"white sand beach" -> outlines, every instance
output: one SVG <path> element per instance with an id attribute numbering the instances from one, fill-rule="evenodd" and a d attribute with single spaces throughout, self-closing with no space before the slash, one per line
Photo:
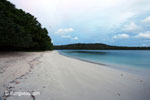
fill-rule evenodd
<path id="1" fill-rule="evenodd" d="M 0 95 L 1 99 L 8 100 L 150 100 L 150 80 L 148 77 L 132 73 L 127 72 L 96 64 L 87 62 L 72 58 L 60 55 L 57 51 L 47 51 L 45 52 L 24 52 L 4 53 L 0 54 Z M 17 93 L 23 92 L 38 93 L 28 96 L 18 96 Z M 16 93 L 16 95 L 7 95 L 3 92 L 7 92 Z"/>

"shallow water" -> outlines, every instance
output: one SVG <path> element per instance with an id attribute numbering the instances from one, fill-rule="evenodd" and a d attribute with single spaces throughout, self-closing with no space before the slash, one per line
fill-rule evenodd
<path id="1" fill-rule="evenodd" d="M 150 70 L 150 50 L 59 50 L 60 53 L 64 55 L 76 58 L 85 60 L 94 62 L 99 63 L 113 65 L 125 66 L 131 69 L 138 69 L 142 70 L 142 69 L 146 70 Z"/>

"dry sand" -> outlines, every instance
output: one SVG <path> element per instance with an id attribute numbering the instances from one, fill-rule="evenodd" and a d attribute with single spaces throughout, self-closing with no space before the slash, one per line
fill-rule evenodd
<path id="1" fill-rule="evenodd" d="M 56 51 L 46 52 L 32 52 L 28 53 L 22 52 L 6 53 L 0 54 L 0 97 L 6 100 L 150 100 L 150 80 L 148 76 L 144 76 L 123 71 L 104 66 L 105 65 L 100 65 L 82 61 L 72 58 L 66 57 L 61 55 Z M 33 94 L 29 96 L 19 96 L 16 94 L 21 92 L 24 93 L 36 93 L 38 94 Z M 13 93 L 10 95 L 5 94 L 6 91 Z"/>

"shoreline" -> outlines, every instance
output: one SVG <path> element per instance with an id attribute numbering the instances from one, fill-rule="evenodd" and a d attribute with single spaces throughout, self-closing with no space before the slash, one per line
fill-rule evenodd
<path id="1" fill-rule="evenodd" d="M 11 91 L 34 92 L 39 92 L 41 95 L 21 96 L 14 96 L 10 95 L 5 98 L 7 100 L 50 100 L 48 99 L 57 100 L 101 100 L 99 99 L 106 100 L 148 100 L 149 96 L 149 81 L 144 76 L 126 72 L 101 65 L 96 64 L 87 62 L 72 58 L 60 55 L 57 51 L 48 51 L 44 52 L 38 52 L 26 53 L 22 56 L 11 58 L 9 54 L 5 59 L 0 57 L 0 62 L 5 64 L 5 60 L 9 61 L 7 64 L 9 65 L 4 73 L 0 74 L 0 78 L 6 82 L 1 81 L 0 88 L 5 84 L 5 90 L 0 90 L 0 95 L 2 98 L 5 91 Z M 10 60 L 14 60 L 17 62 L 10 62 Z M 2 75 L 6 77 L 1 77 Z M 8 77 L 11 75 L 13 77 Z"/>
<path id="2" fill-rule="evenodd" d="M 136 68 L 139 70 L 132 69 L 134 68 L 131 69 L 130 67 L 134 67 L 136 66 L 131 66 L 125 65 L 127 66 L 123 65 L 117 64 L 112 64 L 108 63 L 110 64 L 105 64 L 100 62 L 96 62 L 87 60 L 84 60 L 84 59 L 71 56 L 66 55 L 56 50 L 60 55 L 75 59 L 86 62 L 100 65 L 110 68 L 118 70 L 127 72 L 132 73 L 139 75 L 139 74 L 142 75 L 149 77 L 150 74 L 148 70 L 146 69 L 143 70 L 142 68 Z M 142 69 L 142 73 L 141 71 Z M 120 66 L 122 67 L 119 67 Z"/>

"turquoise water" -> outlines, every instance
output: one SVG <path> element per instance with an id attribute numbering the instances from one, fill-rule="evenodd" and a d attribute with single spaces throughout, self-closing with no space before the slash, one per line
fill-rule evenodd
<path id="1" fill-rule="evenodd" d="M 59 52 L 64 55 L 80 59 L 94 62 L 99 63 L 111 65 L 128 66 L 128 68 L 136 69 L 134 68 L 136 68 L 149 70 L 150 68 L 150 50 L 60 50 Z"/>

